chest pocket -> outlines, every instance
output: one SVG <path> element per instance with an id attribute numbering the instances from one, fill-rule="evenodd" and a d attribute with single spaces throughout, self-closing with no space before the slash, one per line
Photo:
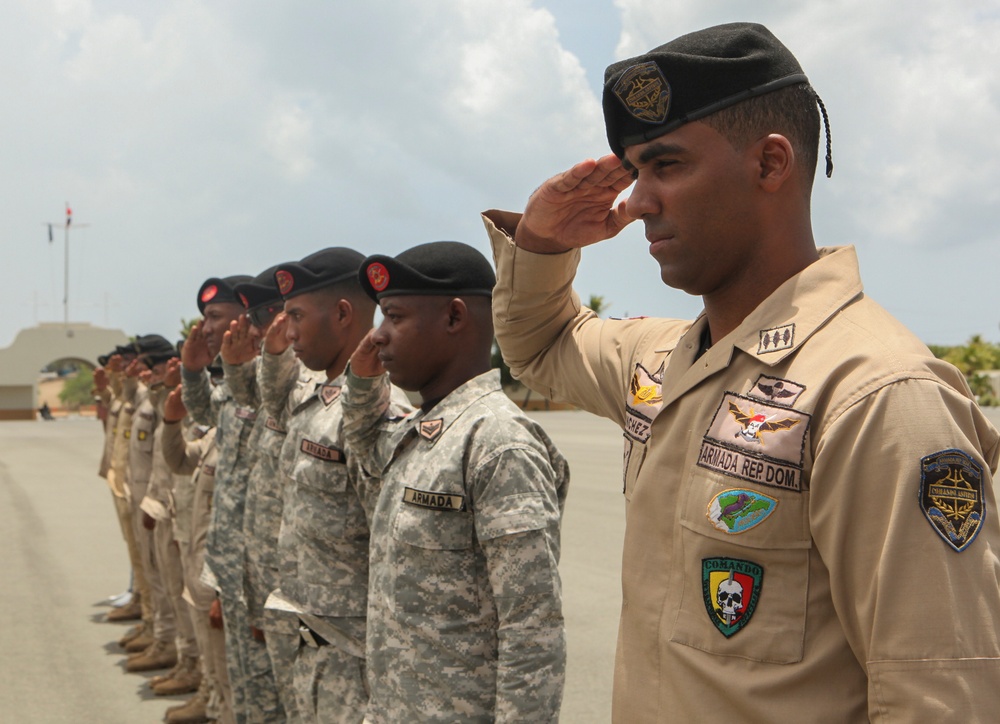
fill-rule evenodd
<path id="1" fill-rule="evenodd" d="M 682 590 L 680 606 L 671 630 L 671 641 L 713 654 L 781 664 L 795 663 L 802 660 L 806 618 L 811 540 L 808 522 L 809 493 L 752 484 L 717 472 L 695 467 L 685 486 L 679 520 L 681 531 Z"/>
<path id="2" fill-rule="evenodd" d="M 296 527 L 303 537 L 318 543 L 339 540 L 344 536 L 349 505 L 347 479 L 347 467 L 342 451 L 302 438 L 291 476 L 295 483 L 295 497 Z"/>
<path id="3" fill-rule="evenodd" d="M 392 528 L 393 598 L 396 610 L 434 616 L 478 614 L 480 605 L 477 589 L 469 583 L 476 580 L 473 512 L 466 510 L 443 510 L 423 507 L 400 501 Z"/>

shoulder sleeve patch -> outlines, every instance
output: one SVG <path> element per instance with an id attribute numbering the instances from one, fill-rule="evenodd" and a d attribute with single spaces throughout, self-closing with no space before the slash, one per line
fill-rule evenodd
<path id="1" fill-rule="evenodd" d="M 981 528 L 986 517 L 983 468 L 969 455 L 962 450 L 948 449 L 924 457 L 921 461 L 921 479 L 919 493 L 919 505 L 932 527 L 951 548 L 957 552 L 964 551 L 974 540 Z"/>

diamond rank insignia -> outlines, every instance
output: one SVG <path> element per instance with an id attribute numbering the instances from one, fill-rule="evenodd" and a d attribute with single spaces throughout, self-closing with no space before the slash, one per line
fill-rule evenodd
<path id="1" fill-rule="evenodd" d="M 933 528 L 956 553 L 965 550 L 974 540 L 981 528 L 986 516 L 983 481 L 983 468 L 964 452 L 953 448 L 924 457 L 921 461 L 920 507 Z"/>
<path id="2" fill-rule="evenodd" d="M 703 596 L 709 618 L 715 627 L 728 639 L 748 624 L 756 608 L 760 594 L 764 572 L 763 567 L 753 562 L 734 558 L 719 557 L 702 559 Z"/>

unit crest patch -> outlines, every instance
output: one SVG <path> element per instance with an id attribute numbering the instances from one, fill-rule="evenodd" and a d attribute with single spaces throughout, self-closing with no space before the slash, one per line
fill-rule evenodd
<path id="1" fill-rule="evenodd" d="M 743 489 L 727 489 L 713 497 L 707 506 L 706 516 L 716 529 L 731 534 L 742 533 L 758 525 L 771 515 L 777 507 L 779 500 L 753 490 Z"/>
<path id="2" fill-rule="evenodd" d="M 641 364 L 636 364 L 634 372 L 629 385 L 629 390 L 625 402 L 625 433 L 633 439 L 643 443 L 647 442 L 651 433 L 651 424 L 660 411 L 663 401 L 661 389 L 663 366 L 654 374 L 649 373 Z"/>
<path id="3" fill-rule="evenodd" d="M 957 552 L 965 550 L 974 540 L 981 528 L 986 515 L 984 495 L 983 468 L 965 452 L 955 449 L 949 449 L 921 458 L 920 507 L 936 532 Z"/>
<path id="4" fill-rule="evenodd" d="M 760 330 L 759 346 L 757 352 L 758 355 L 790 349 L 794 344 L 794 338 L 795 324 L 787 324 L 779 327 L 764 330 Z"/>
<path id="5" fill-rule="evenodd" d="M 439 437 L 443 430 L 443 419 L 421 421 L 419 427 L 419 434 L 427 440 L 432 441 Z"/>
<path id="6" fill-rule="evenodd" d="M 670 86 L 659 67 L 653 60 L 627 68 L 615 85 L 613 91 L 629 113 L 638 120 L 659 125 L 667 118 L 670 102 Z"/>
<path id="7" fill-rule="evenodd" d="M 802 490 L 805 441 L 810 419 L 809 414 L 786 407 L 766 404 L 759 400 L 727 392 L 715 414 L 703 441 L 697 462 L 699 466 L 756 484 L 798 491 Z"/>
<path id="8" fill-rule="evenodd" d="M 341 386 L 329 385 L 323 384 L 319 392 L 319 395 L 325 406 L 331 405 L 341 394 L 342 388 Z"/>
<path id="9" fill-rule="evenodd" d="M 761 374 L 750 391 L 749 395 L 763 400 L 770 403 L 785 406 L 793 405 L 806 388 L 802 385 L 788 380 Z"/>
<path id="10" fill-rule="evenodd" d="M 703 598 L 711 623 L 728 639 L 746 626 L 753 615 L 759 599 L 764 573 L 763 567 L 750 561 L 724 557 L 702 559 Z"/>

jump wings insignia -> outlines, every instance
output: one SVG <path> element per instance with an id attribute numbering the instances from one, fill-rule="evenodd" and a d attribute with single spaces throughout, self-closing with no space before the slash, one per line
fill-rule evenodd
<path id="1" fill-rule="evenodd" d="M 736 433 L 735 437 L 741 437 L 744 441 L 763 445 L 762 432 L 773 432 L 790 429 L 800 422 L 799 418 L 789 417 L 782 419 L 775 419 L 776 415 L 768 417 L 762 414 L 755 414 L 752 407 L 749 414 L 743 412 L 736 403 L 729 401 L 729 411 L 733 416 L 738 424 L 742 425 L 743 429 Z"/>

